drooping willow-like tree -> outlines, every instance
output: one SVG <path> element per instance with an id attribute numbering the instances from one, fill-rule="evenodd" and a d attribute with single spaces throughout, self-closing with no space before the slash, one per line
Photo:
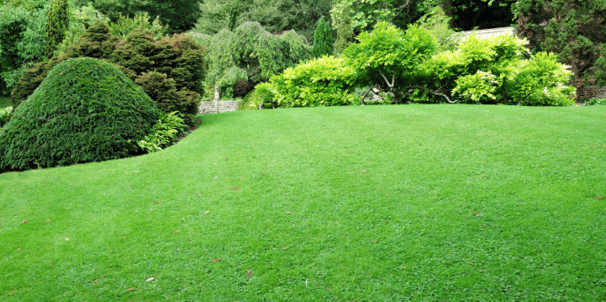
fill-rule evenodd
<path id="1" fill-rule="evenodd" d="M 239 81 L 246 81 L 256 83 L 267 81 L 273 75 L 280 73 L 287 68 L 295 65 L 301 61 L 310 58 L 312 50 L 305 37 L 293 31 L 288 31 L 278 35 L 273 34 L 267 31 L 257 22 L 246 22 L 232 31 L 223 30 L 212 36 L 206 35 L 192 34 L 194 40 L 203 46 L 207 47 L 205 54 L 205 59 L 208 65 L 207 69 L 206 88 L 214 91 L 215 99 L 220 98 L 221 93 L 232 94 L 231 87 Z"/>

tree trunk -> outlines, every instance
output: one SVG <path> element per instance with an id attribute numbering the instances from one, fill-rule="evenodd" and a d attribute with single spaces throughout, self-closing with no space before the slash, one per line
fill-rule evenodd
<path id="1" fill-rule="evenodd" d="M 452 10 L 452 0 L 442 0 L 440 4 L 441 7 L 446 15 L 451 18 L 449 24 L 450 28 L 453 28 L 454 26 L 453 19 L 454 21 Z"/>

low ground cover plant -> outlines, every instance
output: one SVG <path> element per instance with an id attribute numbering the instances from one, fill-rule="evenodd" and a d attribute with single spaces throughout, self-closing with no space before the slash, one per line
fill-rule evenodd
<path id="1" fill-rule="evenodd" d="M 13 115 L 13 107 L 9 107 L 11 106 L 4 108 L 0 108 L 0 128 L 1 128 L 6 124 L 9 122 Z"/>
<path id="2" fill-rule="evenodd" d="M 120 158 L 142 153 L 136 143 L 152 132 L 152 128 L 158 119 L 159 111 L 151 98 L 139 87 L 114 66 L 101 60 L 90 58 L 73 58 L 65 61 L 54 67 L 36 91 L 14 111 L 14 116 L 0 131 L 0 170 L 22 170 L 66 165 Z"/>
<path id="3" fill-rule="evenodd" d="M 606 98 L 597 98 L 595 97 L 590 99 L 585 102 L 586 105 L 606 105 Z"/>
<path id="4" fill-rule="evenodd" d="M 136 143 L 144 150 L 149 153 L 160 151 L 175 141 L 179 136 L 183 134 L 187 127 L 183 120 L 179 115 L 179 112 L 175 111 L 167 114 L 162 114 L 160 118 L 152 128 L 152 134 L 145 136 L 145 138 Z"/>

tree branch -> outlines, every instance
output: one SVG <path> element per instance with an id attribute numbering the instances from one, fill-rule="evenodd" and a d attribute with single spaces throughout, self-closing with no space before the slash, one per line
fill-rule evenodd
<path id="1" fill-rule="evenodd" d="M 379 71 L 379 73 L 383 78 L 387 84 L 391 91 L 391 87 L 392 89 L 394 84 L 395 78 L 395 74 L 392 78 L 392 83 L 390 84 L 389 80 L 387 78 L 382 72 L 383 71 Z"/>
<path id="2" fill-rule="evenodd" d="M 364 101 L 365 98 L 368 93 L 369 92 L 375 87 L 370 86 L 372 87 L 369 87 L 365 93 L 363 95 L 361 99 L 362 105 L 366 105 Z M 374 91 L 373 92 L 374 94 Z"/>
<path id="3" fill-rule="evenodd" d="M 413 86 L 407 86 L 410 88 L 420 89 L 424 91 L 426 91 L 434 95 L 439 96 L 440 96 L 446 99 L 449 103 L 454 104 L 460 101 L 461 100 L 457 100 L 451 101 L 451 100 L 447 95 L 439 92 L 433 91 L 423 87 L 415 85 L 411 85 Z"/>

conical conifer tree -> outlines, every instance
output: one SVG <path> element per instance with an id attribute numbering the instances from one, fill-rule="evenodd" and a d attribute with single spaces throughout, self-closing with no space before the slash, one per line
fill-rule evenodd
<path id="1" fill-rule="evenodd" d="M 320 57 L 326 55 L 334 55 L 334 40 L 332 35 L 330 26 L 328 21 L 326 21 L 323 16 L 318 22 L 316 29 L 314 33 L 313 54 L 314 57 Z"/>
<path id="2" fill-rule="evenodd" d="M 58 44 L 62 42 L 69 27 L 70 18 L 69 5 L 69 0 L 53 0 L 50 5 L 48 16 L 47 35 L 47 47 L 46 52 L 48 57 L 51 57 Z"/>

